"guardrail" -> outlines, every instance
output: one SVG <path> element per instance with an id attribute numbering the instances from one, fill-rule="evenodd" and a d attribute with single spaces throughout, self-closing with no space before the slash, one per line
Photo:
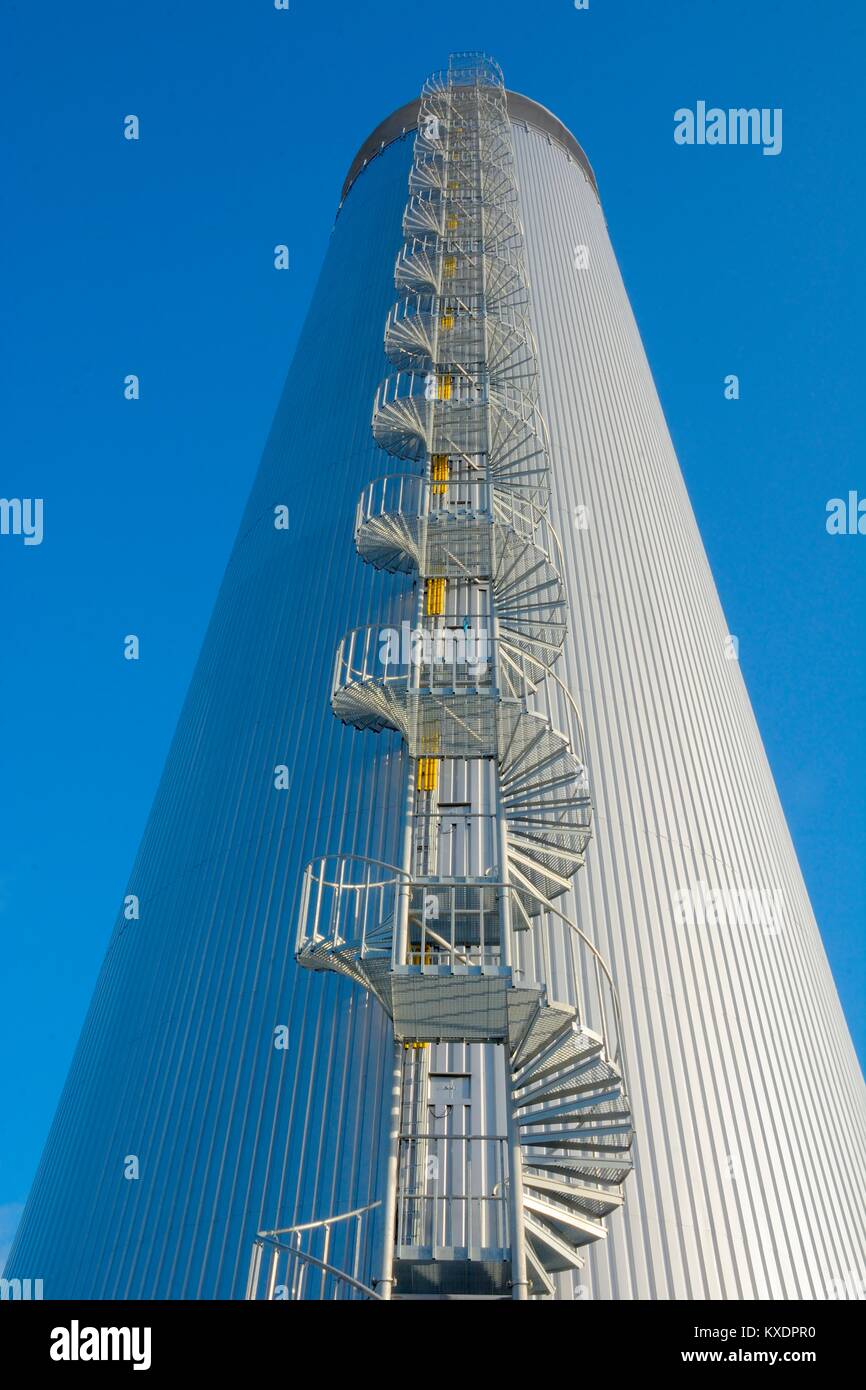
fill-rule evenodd
<path id="1" fill-rule="evenodd" d="M 382 1204 L 378 1201 L 343 1214 L 272 1231 L 260 1231 L 252 1245 L 246 1292 L 246 1300 L 295 1301 L 317 1297 L 321 1300 L 358 1299 L 382 1301 L 380 1295 L 358 1278 L 361 1256 L 364 1217 Z M 330 1259 L 335 1228 L 343 1236 L 340 1253 L 352 1267 L 351 1273 L 330 1263 Z M 321 1248 L 318 1255 L 303 1247 L 304 1242 L 311 1243 L 318 1238 Z M 345 1223 L 352 1223 L 347 1235 L 340 1229 Z M 312 1291 L 318 1281 L 318 1295 Z"/>
<path id="2" fill-rule="evenodd" d="M 377 959 L 394 965 L 501 965 L 499 937 L 502 899 L 511 901 L 511 918 L 526 923 L 526 929 L 512 933 L 512 971 L 516 983 L 554 980 L 551 937 L 558 926 L 565 950 L 563 963 L 568 973 L 568 994 L 576 1005 L 578 1022 L 602 1037 L 607 1057 L 623 1070 L 621 1010 L 609 967 L 588 935 L 563 911 L 525 886 L 517 887 L 491 878 L 450 880 L 444 877 L 415 878 L 389 863 L 364 856 L 336 855 L 314 858 L 304 870 L 295 950 L 302 959 L 324 949 L 346 951 L 357 959 Z M 405 897 L 409 897 L 406 960 L 398 961 L 395 925 Z M 517 901 L 535 897 L 535 910 L 531 918 L 517 908 Z"/>
<path id="3" fill-rule="evenodd" d="M 490 686 L 497 645 L 481 619 L 467 626 L 450 627 L 421 624 L 412 627 L 406 620 L 398 627 L 373 625 L 356 628 L 344 635 L 337 648 L 332 685 L 332 696 L 353 686 L 371 683 L 400 690 L 471 690 Z"/>
<path id="4" fill-rule="evenodd" d="M 437 485 L 416 474 L 399 473 L 385 475 L 374 480 L 362 492 L 356 508 L 355 527 L 356 544 L 361 528 L 380 518 L 404 518 L 414 524 L 423 522 L 424 527 L 435 526 L 439 516 L 465 517 L 474 513 L 479 514 L 479 526 L 486 520 L 491 489 L 487 483 L 473 480 L 449 479 L 447 501 L 436 490 Z"/>
<path id="5" fill-rule="evenodd" d="M 504 1254 L 509 1249 L 507 1174 L 507 1139 L 501 1136 L 440 1134 L 429 1132 L 401 1136 L 399 1153 L 400 1191 L 397 1212 L 397 1249 L 433 1252 L 445 1249 Z"/>

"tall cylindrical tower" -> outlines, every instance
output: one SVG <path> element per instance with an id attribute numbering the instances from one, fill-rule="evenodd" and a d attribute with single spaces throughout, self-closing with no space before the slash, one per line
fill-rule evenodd
<path id="1" fill-rule="evenodd" d="M 584 153 L 549 111 L 504 89 L 496 64 L 480 55 L 458 55 L 366 141 L 349 173 L 335 231 L 166 765 L 114 934 L 6 1274 L 44 1280 L 45 1297 L 589 1296 L 603 1298 L 820 1298 L 863 1293 L 865 1152 L 863 1084 Z"/>

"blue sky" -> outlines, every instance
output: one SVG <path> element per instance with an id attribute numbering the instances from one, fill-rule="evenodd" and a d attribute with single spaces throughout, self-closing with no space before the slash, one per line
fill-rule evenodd
<path id="1" fill-rule="evenodd" d="M 852 0 L 821 6 L 809 0 L 595 0 L 582 12 L 570 0 L 480 1 L 444 12 L 379 0 L 361 5 L 293 0 L 287 14 L 266 0 L 5 6 L 0 104 L 14 143 L 4 174 L 7 289 L 0 496 L 45 498 L 45 541 L 36 548 L 0 535 L 3 748 L 0 829 L 0 999 L 7 1038 L 0 1084 L 0 1248 L 10 1235 L 40 1154 L 239 518 L 325 248 L 345 170 L 365 134 L 455 49 L 481 47 L 498 56 L 509 84 L 548 105 L 584 144 L 597 173 L 609 226 L 662 398 L 853 1035 L 866 1055 L 864 1006 L 864 538 L 826 535 L 826 501 L 865 488 L 864 295 L 864 6 Z M 673 142 L 674 110 L 697 103 L 783 108 L 784 150 L 774 159 L 753 148 L 679 147 Z M 124 402 L 121 383 L 128 372 L 141 376 L 141 400 Z M 123 635 L 141 634 L 142 660 L 122 660 Z M 290 245 L 291 271 L 273 271 L 273 245 Z M 122 139 L 123 116 L 140 116 L 141 140 Z M 722 379 L 739 374 L 742 399 L 725 402 Z"/>

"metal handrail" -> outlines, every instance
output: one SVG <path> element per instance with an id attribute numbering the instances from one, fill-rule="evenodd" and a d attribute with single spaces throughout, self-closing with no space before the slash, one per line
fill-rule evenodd
<path id="1" fill-rule="evenodd" d="M 319 888 L 333 888 L 341 898 L 347 893 L 360 893 L 368 890 L 391 889 L 395 896 L 401 884 L 410 888 L 432 887 L 447 890 L 475 887 L 525 898 L 534 898 L 543 913 L 549 913 L 563 923 L 575 937 L 587 948 L 596 969 L 605 979 L 611 998 L 612 1019 L 616 1034 L 614 1047 L 601 1001 L 600 985 L 599 999 L 602 1010 L 602 1036 L 609 1055 L 625 1075 L 622 1059 L 622 1011 L 611 971 L 599 949 L 570 916 L 559 908 L 536 888 L 492 877 L 452 879 L 435 877 L 422 879 L 386 861 L 362 855 L 329 855 L 311 860 L 305 867 L 303 876 L 304 886 L 298 932 L 299 948 L 305 941 L 326 939 L 319 932 L 305 932 L 304 915 L 308 909 L 309 883 L 315 882 Z M 324 866 L 330 863 L 341 866 L 352 862 L 386 870 L 392 877 L 369 883 L 348 883 L 339 868 L 332 877 L 325 877 Z M 338 931 L 336 922 L 331 936 L 342 941 L 348 940 Z M 543 948 L 546 934 L 542 929 L 541 940 Z M 416 953 L 419 949 L 416 943 L 411 949 Z"/>
<path id="2" fill-rule="evenodd" d="M 314 1267 L 346 1284 L 372 1300 L 383 1301 L 382 1296 L 361 1281 L 332 1265 L 292 1246 L 288 1246 L 277 1240 L 267 1237 L 261 1237 L 259 1242 L 262 1246 L 266 1245 L 275 1250 L 284 1252 L 291 1257 Z"/>
<path id="3" fill-rule="evenodd" d="M 464 164 L 464 160 L 452 160 L 445 157 L 445 152 L 440 150 L 429 154 L 424 149 L 416 153 L 409 177 L 409 188 L 410 194 L 426 187 L 446 188 L 454 185 L 454 191 L 460 191 L 455 175 Z M 508 190 L 516 195 L 516 184 L 513 158 L 494 157 L 487 159 L 465 160 L 465 169 L 479 172 L 479 187 L 482 194 L 491 188 Z"/>
<path id="4" fill-rule="evenodd" d="M 434 511 L 429 504 L 437 497 L 434 482 L 420 474 L 403 471 L 381 475 L 369 482 L 360 495 L 355 513 L 355 537 L 360 527 L 379 517 L 401 517 L 430 522 L 435 526 L 445 517 L 468 521 L 475 520 L 479 527 L 491 524 L 487 496 L 492 502 L 493 521 L 511 529 L 548 559 L 556 573 L 561 575 L 563 558 L 561 542 L 545 511 L 526 499 L 517 497 L 496 483 L 473 478 L 449 480 L 452 489 L 475 489 L 478 494 L 478 503 L 468 508 L 461 498 L 455 507 L 445 499 Z M 548 544 L 545 538 L 549 533 L 552 544 Z"/>
<path id="5" fill-rule="evenodd" d="M 498 62 L 488 55 L 473 51 L 460 51 L 450 55 L 448 68 L 435 70 L 425 81 L 424 88 L 438 81 L 446 83 L 449 89 L 453 87 L 481 86 L 496 90 L 502 89 L 504 97 L 504 77 Z M 477 81 L 480 75 L 484 75 L 490 80 L 482 82 Z"/>
<path id="6" fill-rule="evenodd" d="M 470 106 L 457 99 L 457 94 L 444 88 L 421 92 L 419 99 L 419 115 L 417 127 L 423 126 L 424 119 L 433 116 L 446 123 L 450 117 L 460 120 L 464 129 L 471 131 L 495 126 L 501 128 L 507 116 L 507 102 L 492 89 L 479 89 L 478 99 Z"/>
<path id="7" fill-rule="evenodd" d="M 457 255 L 467 258 L 485 258 L 513 268 L 517 276 L 526 278 L 526 267 L 522 252 L 506 242 L 491 242 L 483 238 L 453 234 L 444 238 L 435 233 L 407 237 L 397 256 L 396 270 L 413 258 L 423 255 L 436 262 L 448 256 Z"/>
<path id="8" fill-rule="evenodd" d="M 334 1216 L 319 1219 L 285 1228 L 257 1232 L 260 1237 L 272 1237 L 303 1232 L 324 1227 L 328 1227 L 359 1216 L 382 1205 L 381 1200 L 377 1200 L 362 1207 Z"/>
<path id="9" fill-rule="evenodd" d="M 490 393 L 489 377 L 486 369 L 474 373 L 438 372 L 434 370 L 407 368 L 387 375 L 380 384 L 375 397 L 374 412 L 400 401 L 422 401 L 431 405 L 446 405 L 452 407 L 480 407 L 488 404 Z M 453 394 L 447 398 L 437 396 L 438 377 L 449 376 L 453 377 L 452 388 L 463 388 L 459 394 Z"/>
<path id="10" fill-rule="evenodd" d="M 421 113 L 414 145 L 414 156 L 417 166 L 421 160 L 429 160 L 438 156 L 450 163 L 476 167 L 480 164 L 505 165 L 514 166 L 514 157 L 508 141 L 495 121 L 468 131 L 465 126 L 454 128 L 451 121 L 444 120 L 438 113 L 431 112 L 428 118 L 438 121 L 441 134 L 437 136 L 429 134 Z M 453 158 L 458 151 L 461 158 Z M 447 150 L 444 142 L 447 138 Z"/>
<path id="11" fill-rule="evenodd" d="M 259 1231 L 253 1244 L 247 1283 L 247 1300 L 258 1299 L 262 1272 L 262 1255 L 266 1247 L 271 1250 L 270 1268 L 266 1272 L 265 1299 L 272 1300 L 277 1285 L 281 1255 L 286 1257 L 284 1276 L 292 1299 L 300 1297 L 307 1265 L 321 1272 L 320 1297 L 324 1297 L 327 1276 L 353 1290 L 373 1299 L 381 1297 L 357 1277 L 362 1221 L 365 1216 L 382 1205 L 381 1199 L 346 1212 L 293 1225 L 289 1227 Z M 350 1273 L 331 1262 L 330 1255 L 333 1228 L 354 1221 L 354 1236 L 350 1233 L 346 1239 L 352 1243 L 354 1250 L 353 1261 L 355 1273 Z M 301 1239 L 318 1231 L 324 1232 L 323 1248 L 319 1256 L 301 1247 Z M 292 1260 L 297 1260 L 304 1268 L 297 1278 Z M 291 1244 L 280 1238 L 293 1237 Z M 349 1255 L 349 1246 L 345 1247 L 344 1258 Z"/>
<path id="12" fill-rule="evenodd" d="M 466 206 L 481 210 L 488 209 L 508 212 L 523 232 L 523 227 L 516 201 L 516 186 L 510 181 L 506 181 L 507 186 L 506 191 L 502 196 L 492 195 L 490 187 L 476 191 L 464 188 L 455 189 L 439 184 L 430 184 L 412 187 L 404 215 L 414 203 L 424 201 L 440 205 L 445 208 Z"/>
<path id="13" fill-rule="evenodd" d="M 451 486 L 476 492 L 479 496 L 476 503 L 452 508 L 447 501 L 433 511 L 429 505 L 437 495 L 433 490 L 435 485 L 427 478 L 417 474 L 404 472 L 381 475 L 370 482 L 361 493 L 356 507 L 355 526 L 356 540 L 361 527 L 379 517 L 400 517 L 432 523 L 434 527 L 444 518 L 467 521 L 475 519 L 483 526 L 487 520 L 487 497 L 492 490 L 491 485 L 480 479 L 451 480 Z"/>
<path id="14" fill-rule="evenodd" d="M 577 725 L 577 745 L 581 762 L 586 768 L 586 743 L 585 730 L 580 709 L 571 692 L 559 675 L 553 669 L 549 669 L 548 673 L 565 696 L 569 705 L 571 713 Z M 569 736 L 571 742 L 571 732 Z"/>
<path id="15" fill-rule="evenodd" d="M 444 237 L 454 230 L 447 225 L 449 219 L 457 221 L 458 225 L 477 229 L 473 234 L 487 236 L 487 229 L 491 227 L 496 231 L 495 240 L 501 243 L 519 245 L 522 240 L 522 227 L 513 206 L 503 202 L 492 203 L 474 200 L 453 190 L 450 197 L 442 197 L 440 188 L 430 187 L 414 192 L 410 197 L 403 215 L 402 223 L 405 239 L 428 233 Z"/>
<path id="16" fill-rule="evenodd" d="M 480 326 L 484 321 L 493 322 L 498 326 L 528 342 L 534 352 L 537 346 L 528 316 L 524 311 L 499 303 L 488 305 L 480 292 L 473 296 L 463 296 L 456 305 L 458 310 L 476 320 Z M 393 306 L 386 319 L 386 333 L 392 325 L 412 319 L 416 316 L 439 317 L 444 309 L 455 305 L 455 296 L 427 291 L 409 291 Z"/>
<path id="17" fill-rule="evenodd" d="M 351 861 L 370 865 L 388 870 L 406 881 L 411 881 L 411 875 L 398 866 L 373 857 L 353 854 L 320 855 L 309 861 L 304 867 L 305 874 L 317 864 L 323 863 L 329 860 L 340 861 Z M 343 879 L 330 880 L 322 878 L 320 882 L 323 887 L 343 888 L 347 887 Z M 382 880 L 369 885 L 347 885 L 361 887 L 380 887 L 387 886 L 392 880 Z"/>
<path id="18" fill-rule="evenodd" d="M 469 399 L 456 396 L 449 399 L 439 399 L 433 393 L 437 372 L 407 369 L 388 374 L 378 386 L 374 401 L 374 417 L 387 407 L 401 401 L 421 401 L 431 406 L 468 409 L 491 405 L 503 413 L 514 417 L 538 435 L 541 445 L 546 448 L 548 436 L 546 423 L 537 403 L 520 388 L 507 383 L 492 384 L 486 371 L 477 373 L 476 378 L 469 378 L 481 395 Z"/>
<path id="19" fill-rule="evenodd" d="M 431 169 L 440 172 L 453 171 L 457 165 L 463 170 L 485 168 L 510 177 L 514 167 L 514 157 L 510 150 L 504 148 L 501 153 L 495 153 L 490 146 L 485 150 L 480 139 L 477 146 L 470 149 L 465 148 L 461 150 L 461 159 L 453 158 L 453 149 L 446 150 L 440 145 L 432 144 L 420 136 L 416 137 L 414 157 L 414 172 L 419 174 Z"/>
<path id="20" fill-rule="evenodd" d="M 494 519 L 509 525 L 522 537 L 542 551 L 560 576 L 564 573 L 564 558 L 560 538 L 551 522 L 547 511 L 526 500 L 506 491 L 494 483 L 492 489 Z M 539 542 L 536 538 L 538 531 L 550 534 L 553 541 L 553 550 L 543 541 Z"/>
<path id="21" fill-rule="evenodd" d="M 408 291 L 389 313 L 384 330 L 385 352 L 391 362 L 405 370 L 434 370 L 434 363 L 441 369 L 470 376 L 482 374 L 482 362 L 488 363 L 484 374 L 494 386 L 514 386 L 535 401 L 538 394 L 538 379 L 535 359 L 536 345 L 528 320 L 519 308 L 494 299 L 489 305 L 480 294 L 449 294 L 429 291 Z"/>
<path id="22" fill-rule="evenodd" d="M 425 622 L 412 627 L 406 621 L 398 628 L 382 624 L 365 625 L 352 629 L 342 637 L 336 652 L 331 695 L 358 685 L 372 684 L 409 689 L 440 691 L 444 689 L 473 690 L 480 686 L 489 691 L 497 644 L 490 632 L 479 624 L 483 618 L 467 629 L 460 627 L 435 627 Z M 400 650 L 395 658 L 390 655 L 394 637 Z"/>

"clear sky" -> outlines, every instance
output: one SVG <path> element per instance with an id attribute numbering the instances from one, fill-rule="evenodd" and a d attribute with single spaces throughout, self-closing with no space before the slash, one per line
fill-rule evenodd
<path id="1" fill-rule="evenodd" d="M 864 173 L 866 10 L 861 0 L 662 0 L 594 0 L 580 12 L 571 0 L 480 0 L 445 8 L 375 0 L 293 0 L 283 13 L 269 0 L 143 0 L 137 4 L 6 0 L 0 106 L 13 145 L 3 175 L 7 290 L 0 497 L 44 497 L 44 543 L 0 535 L 2 758 L 0 762 L 0 999 L 6 1040 L 0 1082 L 0 1255 L 31 1183 L 252 477 L 333 223 L 341 182 L 358 144 L 452 49 L 483 48 L 500 59 L 508 84 L 549 106 L 582 142 L 595 168 L 610 229 L 709 554 L 847 1016 L 862 1057 L 866 1051 L 864 1004 L 864 536 L 827 536 L 827 500 L 866 488 Z M 697 104 L 783 108 L 783 152 L 675 145 L 674 110 Z M 123 636 L 141 635 L 142 660 L 123 660 Z M 291 270 L 273 270 L 274 244 L 290 246 Z M 141 376 L 141 400 L 122 399 L 126 374 Z M 140 116 L 141 140 L 123 139 L 125 115 Z M 741 400 L 724 400 L 726 374 L 740 376 Z"/>

